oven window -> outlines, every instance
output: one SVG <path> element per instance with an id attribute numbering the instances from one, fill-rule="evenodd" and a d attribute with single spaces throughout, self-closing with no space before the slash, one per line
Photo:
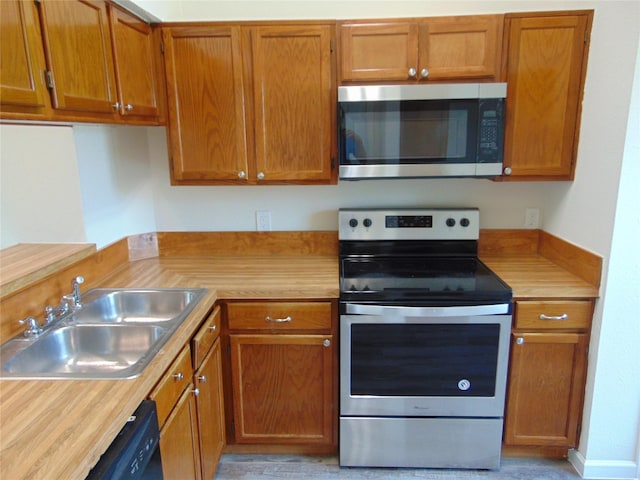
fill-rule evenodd
<path id="1" fill-rule="evenodd" d="M 341 116 L 341 164 L 346 165 L 389 164 L 406 164 L 445 161 L 452 163 L 465 163 L 475 160 L 478 100 L 448 100 L 444 101 L 426 100 L 406 101 L 348 102 L 340 104 Z"/>
<path id="2" fill-rule="evenodd" d="M 351 395 L 400 396 L 494 396 L 495 391 L 500 324 L 352 324 L 351 329 Z"/>

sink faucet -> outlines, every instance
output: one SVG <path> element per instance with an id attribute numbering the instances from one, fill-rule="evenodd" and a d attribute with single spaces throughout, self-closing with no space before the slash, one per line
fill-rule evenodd
<path id="1" fill-rule="evenodd" d="M 71 311 L 78 310 L 81 306 L 81 298 L 80 285 L 85 282 L 83 276 L 78 276 L 73 278 L 72 282 L 71 282 L 73 290 L 70 294 L 63 295 L 60 302 L 57 307 L 49 306 L 45 307 L 45 315 L 46 325 L 48 325 L 59 318 Z"/>
<path id="2" fill-rule="evenodd" d="M 64 295 L 63 300 L 67 302 L 69 308 L 73 309 L 77 309 L 82 306 L 81 302 L 81 298 L 80 285 L 84 283 L 84 277 L 80 276 L 76 276 L 72 281 L 72 286 L 73 290 L 71 294 Z"/>
<path id="3" fill-rule="evenodd" d="M 22 325 L 27 325 L 27 329 L 23 332 L 25 337 L 36 337 L 52 326 L 53 322 L 65 316 L 68 312 L 77 310 L 82 307 L 81 299 L 80 285 L 84 283 L 84 277 L 80 276 L 75 276 L 71 282 L 73 290 L 70 294 L 63 295 L 59 305 L 55 307 L 51 306 L 45 307 L 45 324 L 40 326 L 35 318 L 30 316 L 17 322 Z"/>

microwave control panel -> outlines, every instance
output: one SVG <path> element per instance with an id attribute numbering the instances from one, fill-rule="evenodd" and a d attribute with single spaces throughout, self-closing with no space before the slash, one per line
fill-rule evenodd
<path id="1" fill-rule="evenodd" d="M 478 162 L 485 163 L 493 163 L 502 162 L 503 158 L 504 114 L 504 99 L 491 98 L 493 99 L 480 99 L 478 118 L 478 149 L 477 154 Z"/>

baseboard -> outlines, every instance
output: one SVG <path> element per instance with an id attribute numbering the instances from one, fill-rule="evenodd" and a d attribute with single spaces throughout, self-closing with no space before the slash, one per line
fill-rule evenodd
<path id="1" fill-rule="evenodd" d="M 638 465 L 632 461 L 609 461 L 587 460 L 578 450 L 569 450 L 568 455 L 568 460 L 580 475 L 583 479 L 594 480 L 637 480 Z"/>

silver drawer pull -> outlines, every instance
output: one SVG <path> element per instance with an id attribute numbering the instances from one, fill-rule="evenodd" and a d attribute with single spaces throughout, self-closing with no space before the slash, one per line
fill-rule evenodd
<path id="1" fill-rule="evenodd" d="M 217 330 L 217 326 L 215 325 L 211 326 L 209 326 L 208 329 L 209 331 L 214 332 Z"/>
<path id="2" fill-rule="evenodd" d="M 176 381 L 180 381 L 183 380 L 184 376 L 183 376 L 182 372 L 178 372 L 178 373 L 173 375 L 173 377 Z"/>
<path id="3" fill-rule="evenodd" d="M 556 321 L 565 320 L 569 317 L 567 313 L 565 313 L 559 316 L 548 316 L 544 314 L 540 314 L 539 317 L 540 320 L 549 320 Z"/>
<path id="4" fill-rule="evenodd" d="M 266 316 L 265 319 L 266 322 L 279 323 L 285 323 L 293 321 L 291 320 L 293 319 L 289 316 L 288 316 L 284 318 L 275 318 L 275 319 L 269 316 Z"/>

